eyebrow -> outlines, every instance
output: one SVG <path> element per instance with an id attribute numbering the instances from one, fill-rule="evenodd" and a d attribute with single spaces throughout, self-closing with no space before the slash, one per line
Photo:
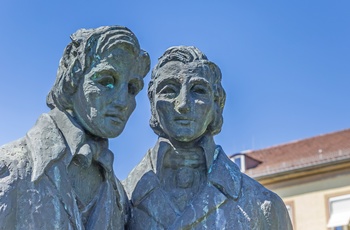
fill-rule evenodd
<path id="1" fill-rule="evenodd" d="M 96 73 L 113 72 L 117 72 L 118 70 L 110 66 L 100 63 L 98 63 L 98 64 L 94 66 L 91 68 L 90 68 L 89 72 L 90 74 L 93 70 Z"/>
<path id="2" fill-rule="evenodd" d="M 118 77 L 119 75 L 119 73 L 113 68 L 108 68 L 104 69 L 97 69 L 93 72 L 95 73 L 90 75 L 92 76 L 89 76 L 90 79 L 94 81 L 99 79 L 102 77 L 100 76 L 96 78 L 94 78 L 95 74 L 102 75 L 104 74 L 109 75 L 114 78 Z"/>
<path id="3" fill-rule="evenodd" d="M 209 87 L 211 87 L 211 84 L 208 80 L 201 77 L 192 77 L 189 81 L 189 83 L 193 84 L 196 83 L 201 83 Z"/>
<path id="4" fill-rule="evenodd" d="M 180 81 L 181 80 L 177 77 L 171 77 L 167 78 L 163 80 L 160 81 L 157 85 L 155 91 L 156 89 L 156 93 L 157 92 L 164 87 L 164 86 L 170 84 L 168 83 L 173 84 L 181 84 Z"/>

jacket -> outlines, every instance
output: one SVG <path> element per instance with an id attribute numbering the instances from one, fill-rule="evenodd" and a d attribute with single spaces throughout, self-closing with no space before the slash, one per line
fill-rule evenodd
<path id="1" fill-rule="evenodd" d="M 93 143 L 82 129 L 66 114 L 59 110 L 55 109 L 46 114 L 41 115 L 34 127 L 21 139 L 0 147 L 0 229 L 75 229 L 79 230 L 88 229 L 124 229 L 127 220 L 128 202 L 121 183 L 115 178 L 112 166 L 113 162 L 113 153 L 107 149 L 108 140 L 95 141 L 94 146 L 104 145 L 97 158 L 99 163 L 103 169 L 104 180 L 101 185 L 98 193 L 89 209 L 88 215 L 84 214 L 79 205 L 76 194 L 71 184 L 67 169 L 74 156 L 79 154 L 88 160 L 92 158 L 89 143 Z"/>

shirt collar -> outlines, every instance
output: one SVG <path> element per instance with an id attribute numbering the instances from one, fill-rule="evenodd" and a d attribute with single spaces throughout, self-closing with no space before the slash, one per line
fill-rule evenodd
<path id="1" fill-rule="evenodd" d="M 93 159 L 101 164 L 108 172 L 112 172 L 114 155 L 108 148 L 108 139 L 92 136 L 87 134 L 81 127 L 68 113 L 61 111 L 57 109 L 53 109 L 49 114 L 55 122 L 59 130 L 60 130 L 64 137 L 70 150 L 71 154 L 64 159 L 67 168 L 74 156 L 76 157 L 82 166 L 89 167 Z"/>
<path id="2" fill-rule="evenodd" d="M 163 137 L 159 137 L 157 142 L 155 146 L 151 152 L 151 161 L 152 167 L 154 172 L 158 172 L 163 162 L 163 159 L 165 155 L 168 151 L 172 151 L 176 149 L 173 145 L 168 139 Z M 213 162 L 214 158 L 214 154 L 216 147 L 215 143 L 212 136 L 203 136 L 198 142 L 198 146 L 202 148 L 205 155 L 207 169 L 209 169 L 211 166 Z"/>
<path id="3" fill-rule="evenodd" d="M 208 177 L 208 181 L 217 188 L 225 195 L 230 197 L 234 199 L 238 199 L 240 193 L 241 187 L 241 179 L 242 175 L 238 167 L 229 159 L 220 146 L 216 146 L 212 136 L 207 135 L 202 137 L 198 142 L 198 146 L 202 148 L 204 152 L 206 160 Z M 174 151 L 175 148 L 169 140 L 160 136 L 158 140 L 152 151 L 150 151 L 150 158 L 152 170 L 157 174 L 162 166 L 163 159 L 165 155 L 168 151 Z"/>
<path id="4" fill-rule="evenodd" d="M 75 155 L 77 151 L 86 141 L 86 135 L 84 131 L 82 129 L 74 120 L 70 115 L 62 111 L 57 109 L 54 109 L 49 112 L 49 114 L 55 122 L 56 125 L 63 135 L 67 143 L 69 148 L 72 155 Z"/>
<path id="5" fill-rule="evenodd" d="M 26 139 L 27 143 L 31 151 L 33 162 L 33 166 L 32 181 L 36 181 L 41 176 L 52 161 L 59 160 L 63 162 L 66 167 L 68 167 L 74 157 L 78 156 L 79 163 L 81 163 L 86 166 L 90 165 L 93 159 L 101 164 L 101 165 L 109 175 L 113 175 L 113 163 L 114 155 L 108 148 L 108 139 L 100 138 L 91 136 L 85 133 L 79 125 L 74 120 L 70 115 L 57 109 L 53 109 L 47 114 L 42 114 L 39 118 L 35 126 L 27 132 Z"/>

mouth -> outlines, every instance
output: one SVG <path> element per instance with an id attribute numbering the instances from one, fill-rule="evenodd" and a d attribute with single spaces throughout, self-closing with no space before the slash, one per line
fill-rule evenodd
<path id="1" fill-rule="evenodd" d="M 106 114 L 105 117 L 110 119 L 113 122 L 111 123 L 117 124 L 124 123 L 125 121 L 125 120 L 124 116 L 118 114 L 114 114 L 110 113 L 111 114 Z"/>
<path id="2" fill-rule="evenodd" d="M 182 117 L 177 117 L 173 120 L 178 124 L 183 125 L 190 125 L 193 120 L 193 119 L 186 118 Z"/>

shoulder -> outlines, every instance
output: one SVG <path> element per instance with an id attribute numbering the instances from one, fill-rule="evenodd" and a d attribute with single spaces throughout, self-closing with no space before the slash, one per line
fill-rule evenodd
<path id="1" fill-rule="evenodd" d="M 29 170 L 31 166 L 30 152 L 27 145 L 25 138 L 21 138 L 17 140 L 4 145 L 0 147 L 0 180 L 4 180 L 2 182 L 12 182 L 17 179 L 25 177 L 25 175 L 29 173 L 28 169 Z M 5 178 L 6 177 L 6 181 Z"/>
<path id="2" fill-rule="evenodd" d="M 262 221 L 261 224 L 267 227 L 263 229 L 283 229 L 288 230 L 292 229 L 291 224 L 287 210 L 285 205 L 281 198 L 275 193 L 271 191 L 265 187 L 255 180 L 245 174 L 240 172 L 236 165 L 225 156 L 222 153 L 221 158 L 219 154 L 218 160 L 222 162 L 226 166 L 219 170 L 221 176 L 223 176 L 226 171 L 230 172 L 233 181 L 240 181 L 240 184 L 236 182 L 235 187 L 240 189 L 239 190 L 237 201 L 242 210 L 249 215 Z M 227 191 L 230 186 L 227 185 L 229 181 L 226 180 L 225 186 Z M 225 178 L 229 178 L 227 175 Z"/>
<path id="3" fill-rule="evenodd" d="M 271 203 L 278 204 L 284 204 L 281 198 L 275 193 L 271 191 L 262 185 L 258 182 L 247 175 L 243 173 L 242 174 L 242 194 L 246 194 L 247 195 L 252 196 L 253 199 L 257 199 L 262 202 L 265 201 L 271 201 Z"/>
<path id="4" fill-rule="evenodd" d="M 148 150 L 144 157 L 138 165 L 131 171 L 126 179 L 122 182 L 124 186 L 126 192 L 129 198 L 130 200 L 132 196 L 132 195 L 136 188 L 136 187 L 140 187 L 139 186 L 138 184 L 143 183 L 141 182 L 148 179 L 146 177 L 145 179 L 145 174 L 148 175 L 147 172 L 149 171 L 153 171 L 152 168 L 149 156 L 149 154 L 151 150 Z"/>
<path id="5" fill-rule="evenodd" d="M 0 147 L 0 222 L 1 224 L 0 229 L 13 229 L 17 221 L 16 217 L 17 205 L 17 197 L 18 189 L 24 186 L 25 181 L 30 177 L 31 161 L 29 157 L 28 150 L 24 137 L 20 139 L 7 144 Z"/>
<path id="6" fill-rule="evenodd" d="M 47 152 L 52 152 L 53 147 L 62 142 L 62 141 L 55 137 L 52 141 L 52 136 L 60 136 L 59 132 L 54 124 L 54 122 L 48 114 L 42 114 L 38 119 L 35 125 L 27 132 L 26 136 L 12 142 L 6 144 L 0 147 L 0 179 L 7 174 L 11 175 L 11 181 L 15 180 L 19 178 L 25 179 L 24 178 L 32 173 L 35 166 L 35 162 L 43 158 L 35 152 L 41 152 L 44 158 L 46 154 L 47 155 L 51 155 Z M 53 132 L 58 135 L 52 135 Z"/>
<path id="7" fill-rule="evenodd" d="M 115 177 L 116 185 L 116 193 L 118 197 L 117 198 L 117 202 L 119 205 L 119 209 L 121 210 L 122 214 L 123 217 L 124 215 L 124 223 L 127 223 L 128 221 L 129 216 L 130 212 L 130 205 L 129 200 L 126 194 L 123 186 L 119 179 Z"/>
<path id="8" fill-rule="evenodd" d="M 258 205 L 257 209 L 258 208 L 263 215 L 266 223 L 269 227 L 269 229 L 285 229 L 287 230 L 292 229 L 290 220 L 288 212 L 284 203 L 282 199 L 275 193 L 266 188 L 258 182 L 243 173 L 242 184 L 242 188 L 241 195 L 244 201 L 248 199 L 251 201 L 248 203 L 254 203 Z"/>
<path id="9" fill-rule="evenodd" d="M 40 131 L 40 127 L 48 127 L 48 124 L 52 122 L 48 114 L 42 114 L 39 118 L 34 126 L 27 132 L 26 136 L 12 142 L 6 144 L 0 147 L 0 186 L 2 191 L 15 190 L 16 182 L 19 180 L 30 180 L 30 177 L 33 171 L 33 163 L 34 165 L 33 152 L 37 146 L 42 147 L 40 144 L 42 141 L 40 137 L 45 134 Z M 6 189 L 9 185 L 10 187 Z"/>
<path id="10" fill-rule="evenodd" d="M 116 185 L 116 190 L 119 196 L 118 198 L 119 198 L 120 203 L 124 208 L 124 206 L 128 206 L 128 199 L 123 186 L 121 182 L 118 178 L 115 177 Z"/>

